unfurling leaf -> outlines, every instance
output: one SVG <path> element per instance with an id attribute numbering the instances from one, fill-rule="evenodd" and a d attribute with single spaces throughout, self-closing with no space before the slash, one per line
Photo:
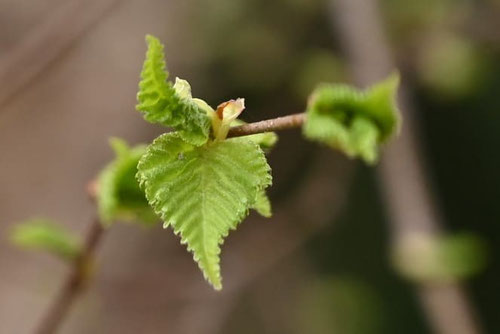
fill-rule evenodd
<path id="1" fill-rule="evenodd" d="M 271 184 L 270 168 L 259 145 L 245 138 L 239 138 L 210 142 L 204 146 L 197 147 L 185 142 L 176 132 L 159 136 L 148 148 L 146 153 L 139 162 L 137 177 L 145 191 L 147 199 L 158 215 L 163 219 L 165 227 L 170 226 L 192 253 L 206 279 L 217 289 L 222 289 L 219 260 L 220 246 L 230 230 L 235 229 L 251 208 L 255 207 L 258 193 Z"/>
<path id="2" fill-rule="evenodd" d="M 146 151 L 146 145 L 140 145 L 130 148 L 124 140 L 113 137 L 110 141 L 111 145 L 115 152 L 116 158 L 102 170 L 99 176 L 98 181 L 97 201 L 100 219 L 103 224 L 108 225 L 114 220 L 129 221 L 137 221 L 149 225 L 153 224 L 160 221 L 149 205 L 145 197 L 144 193 L 135 177 L 137 170 L 137 165 L 140 158 Z"/>
<path id="3" fill-rule="evenodd" d="M 74 260 L 80 254 L 81 246 L 79 239 L 62 227 L 47 219 L 36 218 L 26 221 L 15 226 L 10 233 L 10 238 L 12 242 L 22 248 L 40 250 L 46 251 L 55 255 L 67 261 Z"/>
<path id="4" fill-rule="evenodd" d="M 243 111 L 245 108 L 245 101 L 241 97 L 236 100 L 232 100 L 222 103 L 218 106 L 216 111 L 214 117 L 212 117 L 212 125 L 214 136 L 216 140 L 224 140 L 227 136 L 229 130 L 232 124 Z"/>
<path id="5" fill-rule="evenodd" d="M 304 134 L 307 138 L 324 143 L 333 148 L 341 150 L 350 157 L 360 157 L 368 163 L 373 163 L 377 160 L 378 146 L 386 141 L 398 130 L 400 119 L 399 113 L 395 104 L 395 97 L 399 81 L 399 75 L 393 75 L 387 79 L 364 91 L 360 91 L 350 86 L 329 84 L 319 86 L 311 95 L 307 110 L 307 117 L 303 128 Z"/>
<path id="6" fill-rule="evenodd" d="M 166 67 L 165 58 L 163 50 L 163 46 L 158 39 L 150 35 L 145 37 L 148 44 L 148 49 L 141 74 L 141 80 L 139 84 L 139 91 L 137 96 L 138 102 L 136 109 L 142 112 L 146 120 L 152 123 L 157 123 L 173 128 L 178 131 L 182 139 L 196 146 L 204 144 L 208 139 L 210 131 L 210 118 L 206 111 L 191 96 L 191 89 L 187 81 L 178 79 L 174 88 L 171 82 L 167 82 L 168 74 Z"/>

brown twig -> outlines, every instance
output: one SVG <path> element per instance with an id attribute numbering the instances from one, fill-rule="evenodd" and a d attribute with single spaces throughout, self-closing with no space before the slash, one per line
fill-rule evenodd
<path id="1" fill-rule="evenodd" d="M 35 331 L 36 334 L 51 334 L 56 333 L 77 297 L 85 288 L 93 269 L 94 254 L 105 231 L 99 219 L 95 218 L 86 235 L 82 249 L 80 254 L 74 261 L 69 275 L 64 282 L 62 288 L 38 326 Z M 96 193 L 96 186 L 95 182 L 91 182 L 87 188 L 87 192 L 92 199 L 95 199 Z"/>
<path id="2" fill-rule="evenodd" d="M 255 134 L 289 129 L 301 127 L 305 121 L 306 115 L 305 113 L 298 113 L 273 119 L 265 120 L 253 123 L 246 124 L 239 126 L 231 128 L 228 133 L 228 138 L 233 137 L 238 137 Z"/>

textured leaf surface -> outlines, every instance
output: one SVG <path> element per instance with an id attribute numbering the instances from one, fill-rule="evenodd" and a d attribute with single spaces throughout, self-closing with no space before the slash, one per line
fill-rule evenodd
<path id="1" fill-rule="evenodd" d="M 196 103 L 192 99 L 189 85 L 185 80 L 180 81 L 175 89 L 171 82 L 167 82 L 168 74 L 166 67 L 165 58 L 163 50 L 163 46 L 158 39 L 150 35 L 145 37 L 148 44 L 148 49 L 141 74 L 141 80 L 139 84 L 139 91 L 137 96 L 138 102 L 136 109 L 142 112 L 145 119 L 152 123 L 158 123 L 175 129 L 184 140 L 194 145 L 202 145 L 207 141 L 210 129 L 210 119 L 206 112 Z"/>
<path id="2" fill-rule="evenodd" d="M 175 233 L 181 236 L 181 242 L 186 244 L 189 251 L 193 252 L 194 257 L 207 280 L 217 289 L 221 289 L 221 281 L 219 260 L 220 246 L 230 230 L 235 229 L 238 224 L 255 204 L 257 194 L 271 183 L 270 168 L 262 151 L 256 143 L 243 138 L 236 138 L 212 143 L 198 148 L 185 142 L 175 133 L 161 135 L 149 146 L 147 152 L 139 162 L 137 176 L 146 193 L 146 197 L 157 213 L 165 221 L 165 226 L 171 226 Z"/>
<path id="3" fill-rule="evenodd" d="M 262 150 L 267 153 L 271 151 L 274 147 L 278 140 L 278 135 L 274 132 L 267 132 L 246 136 L 245 138 L 254 142 L 260 146 Z M 272 207 L 270 199 L 269 199 L 265 190 L 260 190 L 257 194 L 256 200 L 254 206 L 251 208 L 256 211 L 262 216 L 269 219 L 272 215 Z M 236 118 L 231 124 L 233 126 L 237 126 L 242 125 L 247 123 L 243 121 Z"/>
<path id="4" fill-rule="evenodd" d="M 377 147 L 391 137 L 397 130 L 400 122 L 399 113 L 395 104 L 395 97 L 399 79 L 396 74 L 365 91 L 360 91 L 350 86 L 344 85 L 321 85 L 312 94 L 307 110 L 307 118 L 303 130 L 306 137 L 326 144 L 335 149 L 339 149 L 351 157 L 360 157 L 369 163 L 374 163 L 377 158 Z"/>
<path id="5" fill-rule="evenodd" d="M 47 219 L 31 219 L 15 226 L 11 232 L 10 237 L 12 242 L 22 248 L 40 250 L 46 251 L 62 258 L 65 260 L 72 260 L 76 258 L 80 252 L 81 248 L 81 245 L 78 239 L 72 234 L 60 226 Z"/>
<path id="6" fill-rule="evenodd" d="M 113 220 L 130 221 L 136 221 L 150 225 L 159 221 L 146 199 L 144 193 L 135 177 L 137 170 L 137 165 L 140 158 L 146 151 L 146 145 L 140 145 L 130 148 L 125 141 L 114 137 L 110 142 L 116 154 L 116 158 L 108 165 L 103 170 L 99 175 L 98 186 L 97 200 L 100 218 L 103 223 L 109 225 Z"/>

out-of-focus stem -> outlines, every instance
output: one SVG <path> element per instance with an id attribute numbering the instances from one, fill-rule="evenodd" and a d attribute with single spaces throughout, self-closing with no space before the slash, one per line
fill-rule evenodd
<path id="1" fill-rule="evenodd" d="M 427 179 L 415 134 L 416 126 L 412 118 L 412 107 L 403 83 L 400 98 L 400 105 L 405 118 L 400 137 L 388 146 L 378 171 L 382 182 L 389 212 L 394 244 L 396 246 L 414 233 L 418 233 L 432 237 L 439 233 L 441 229 L 437 212 L 434 206 L 430 192 L 427 187 Z M 331 22 L 338 33 L 349 60 L 353 76 L 357 84 L 366 86 L 387 76 L 395 67 L 389 46 L 385 39 L 376 0 L 331 0 Z M 435 333 L 443 334 L 476 334 L 481 332 L 463 290 L 458 284 L 444 284 L 440 285 L 417 285 L 417 292 L 423 308 Z"/>
<path id="2" fill-rule="evenodd" d="M 103 236 L 105 231 L 99 219 L 95 217 L 85 237 L 81 253 L 74 261 L 70 273 L 64 281 L 58 294 L 35 330 L 35 334 L 51 334 L 56 333 L 78 296 L 85 288 L 92 271 L 95 252 Z M 93 201 L 96 195 L 97 190 L 95 182 L 91 182 L 87 188 L 88 194 Z"/>
<path id="3" fill-rule="evenodd" d="M 36 334 L 49 334 L 56 333 L 75 300 L 86 285 L 89 273 L 92 269 L 93 255 L 103 235 L 104 230 L 99 220 L 95 219 L 90 227 L 86 237 L 82 252 L 75 260 L 70 274 L 65 280 L 57 296 L 50 307 L 36 330 Z"/>

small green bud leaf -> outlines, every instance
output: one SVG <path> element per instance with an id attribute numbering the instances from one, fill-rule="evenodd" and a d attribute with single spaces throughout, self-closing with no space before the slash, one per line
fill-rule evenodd
<path id="1" fill-rule="evenodd" d="M 191 88 L 190 84 L 185 80 L 180 78 L 176 77 L 175 83 L 173 87 L 177 95 L 182 99 L 188 99 L 186 100 L 192 99 Z"/>
<path id="2" fill-rule="evenodd" d="M 239 98 L 236 100 L 231 100 L 223 103 L 218 106 L 216 112 L 216 116 L 212 120 L 212 125 L 214 133 L 214 137 L 218 140 L 224 140 L 227 136 L 229 130 L 232 124 L 243 111 L 245 108 L 245 102 L 243 98 Z"/>
<path id="3" fill-rule="evenodd" d="M 395 98 L 400 76 L 396 74 L 364 91 L 360 91 L 350 86 L 337 84 L 327 84 L 321 85 L 312 93 L 307 109 L 307 117 L 303 129 L 305 137 L 326 144 L 331 147 L 340 150 L 350 157 L 360 157 L 370 164 L 376 162 L 378 153 L 378 146 L 388 140 L 398 129 L 400 121 L 399 113 L 395 104 Z"/>
<path id="4" fill-rule="evenodd" d="M 257 194 L 255 202 L 253 206 L 252 205 L 252 209 L 256 210 L 260 215 L 266 218 L 270 218 L 272 215 L 271 203 L 264 189 L 261 189 Z"/>
<path id="5" fill-rule="evenodd" d="M 124 140 L 117 138 L 111 138 L 110 143 L 116 154 L 116 158 L 103 169 L 98 178 L 97 197 L 98 208 L 101 222 L 107 226 L 116 220 L 127 221 L 137 221 L 147 225 L 151 225 L 160 221 L 154 213 L 147 201 L 143 192 L 135 178 L 137 171 L 137 164 L 141 156 L 146 152 L 146 145 L 140 145 L 130 148 Z"/>
<path id="6" fill-rule="evenodd" d="M 68 261 L 74 260 L 80 253 L 81 249 L 81 244 L 78 238 L 60 226 L 47 219 L 36 218 L 18 224 L 11 230 L 10 239 L 13 243 L 22 248 L 46 251 Z"/>

